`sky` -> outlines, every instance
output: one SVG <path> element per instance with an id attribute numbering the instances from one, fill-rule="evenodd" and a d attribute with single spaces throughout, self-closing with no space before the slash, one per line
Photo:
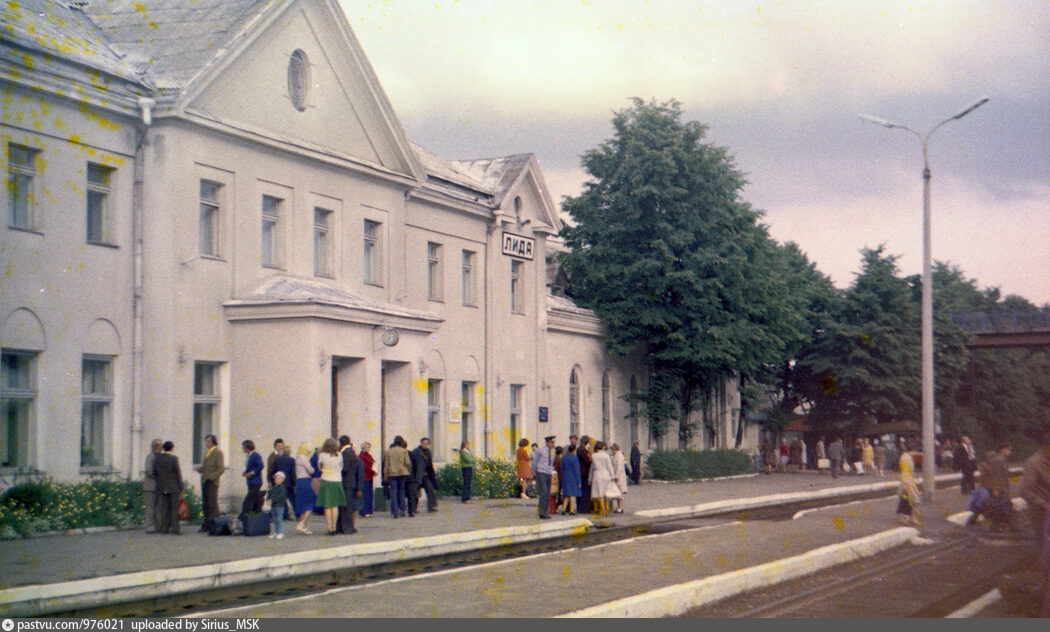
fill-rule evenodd
<path id="1" fill-rule="evenodd" d="M 535 153 L 555 204 L 580 193 L 587 177 L 579 158 L 612 136 L 612 113 L 630 107 L 632 97 L 681 102 L 684 118 L 708 126 L 706 141 L 727 148 L 748 181 L 741 198 L 764 213 L 762 221 L 777 241 L 794 241 L 838 287 L 847 287 L 859 271 L 861 248 L 884 245 L 905 275 L 922 273 L 922 143 L 915 134 L 862 121 L 861 113 L 909 126 L 923 134 L 983 96 L 990 100 L 964 118 L 947 123 L 930 138 L 932 258 L 956 265 L 981 288 L 999 288 L 1003 296 L 1016 293 L 1039 305 L 1050 303 L 1050 4 L 1044 0 L 912 2 L 812 1 L 772 2 L 677 0 L 419 0 L 339 0 L 410 140 L 448 159 L 476 159 L 523 153 Z"/>

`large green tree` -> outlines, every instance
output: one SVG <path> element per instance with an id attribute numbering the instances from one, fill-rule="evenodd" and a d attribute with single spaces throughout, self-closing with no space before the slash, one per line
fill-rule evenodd
<path id="1" fill-rule="evenodd" d="M 784 258 L 759 221 L 760 214 L 739 197 L 745 181 L 726 149 L 703 142 L 707 128 L 697 122 L 683 122 L 678 102 L 655 103 L 635 99 L 632 106 L 613 115 L 614 137 L 584 154 L 581 162 L 590 176 L 581 195 L 566 200 L 564 207 L 572 219 L 561 233 L 569 249 L 562 259 L 570 280 L 569 294 L 582 305 L 594 310 L 607 323 L 609 350 L 618 353 L 641 352 L 650 371 L 646 401 L 653 434 L 661 435 L 677 410 L 681 441 L 687 441 L 694 430 L 689 417 L 721 380 L 758 372 L 762 365 L 775 361 L 789 342 L 805 334 L 805 321 L 790 299 L 788 284 L 778 272 Z"/>

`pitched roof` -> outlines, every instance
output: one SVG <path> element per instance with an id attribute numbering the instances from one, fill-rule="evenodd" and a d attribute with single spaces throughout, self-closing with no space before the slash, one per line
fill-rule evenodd
<path id="1" fill-rule="evenodd" d="M 185 86 L 229 47 L 235 38 L 243 34 L 253 22 L 274 5 L 274 1 L 245 0 L 92 0 L 79 3 L 82 12 L 105 38 L 113 50 L 132 63 L 146 66 L 152 81 L 162 90 L 174 90 Z"/>

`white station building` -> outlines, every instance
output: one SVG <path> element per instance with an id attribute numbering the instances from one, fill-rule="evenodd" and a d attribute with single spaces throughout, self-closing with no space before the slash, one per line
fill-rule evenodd
<path id="1" fill-rule="evenodd" d="M 562 223 L 532 154 L 452 162 L 410 143 L 342 10 L 335 0 L 97 0 L 70 2 L 23 0 L 3 5 L 0 133 L 8 186 L 0 235 L 0 341 L 2 352 L 0 479 L 5 487 L 31 476 L 80 481 L 92 476 L 139 477 L 151 439 L 173 439 L 187 479 L 202 453 L 204 434 L 215 433 L 232 472 L 220 484 L 224 506 L 243 496 L 241 440 L 252 439 L 264 454 L 278 436 L 296 448 L 342 434 L 372 445 L 377 458 L 395 435 L 432 438 L 437 462 L 448 461 L 467 437 L 477 456 L 513 458 L 517 438 L 587 434 L 629 447 L 635 437 L 648 447 L 648 429 L 623 396 L 646 385 L 644 365 L 605 353 L 602 322 L 557 292 L 558 270 L 547 265 Z M 740 405 L 731 386 L 717 400 L 718 429 L 702 446 L 731 444 Z"/>

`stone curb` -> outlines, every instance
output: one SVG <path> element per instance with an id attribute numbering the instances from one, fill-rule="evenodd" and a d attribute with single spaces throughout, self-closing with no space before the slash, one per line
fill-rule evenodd
<path id="1" fill-rule="evenodd" d="M 878 553 L 914 541 L 920 533 L 916 528 L 900 527 L 862 538 L 826 546 L 796 556 L 672 586 L 667 587 L 562 615 L 560 618 L 615 618 L 619 617 L 646 618 L 673 616 L 745 592 L 765 587 L 810 574 L 832 566 L 872 556 Z"/>
<path id="2" fill-rule="evenodd" d="M 0 614 L 6 617 L 24 617 L 77 609 L 97 607 L 110 603 L 160 597 L 180 593 L 226 587 L 272 579 L 285 578 L 347 568 L 408 560 L 582 534 L 594 526 L 589 519 L 575 519 L 531 525 L 523 525 L 380 542 L 355 544 L 204 565 L 144 571 L 51 584 L 24 586 L 0 590 Z"/>

